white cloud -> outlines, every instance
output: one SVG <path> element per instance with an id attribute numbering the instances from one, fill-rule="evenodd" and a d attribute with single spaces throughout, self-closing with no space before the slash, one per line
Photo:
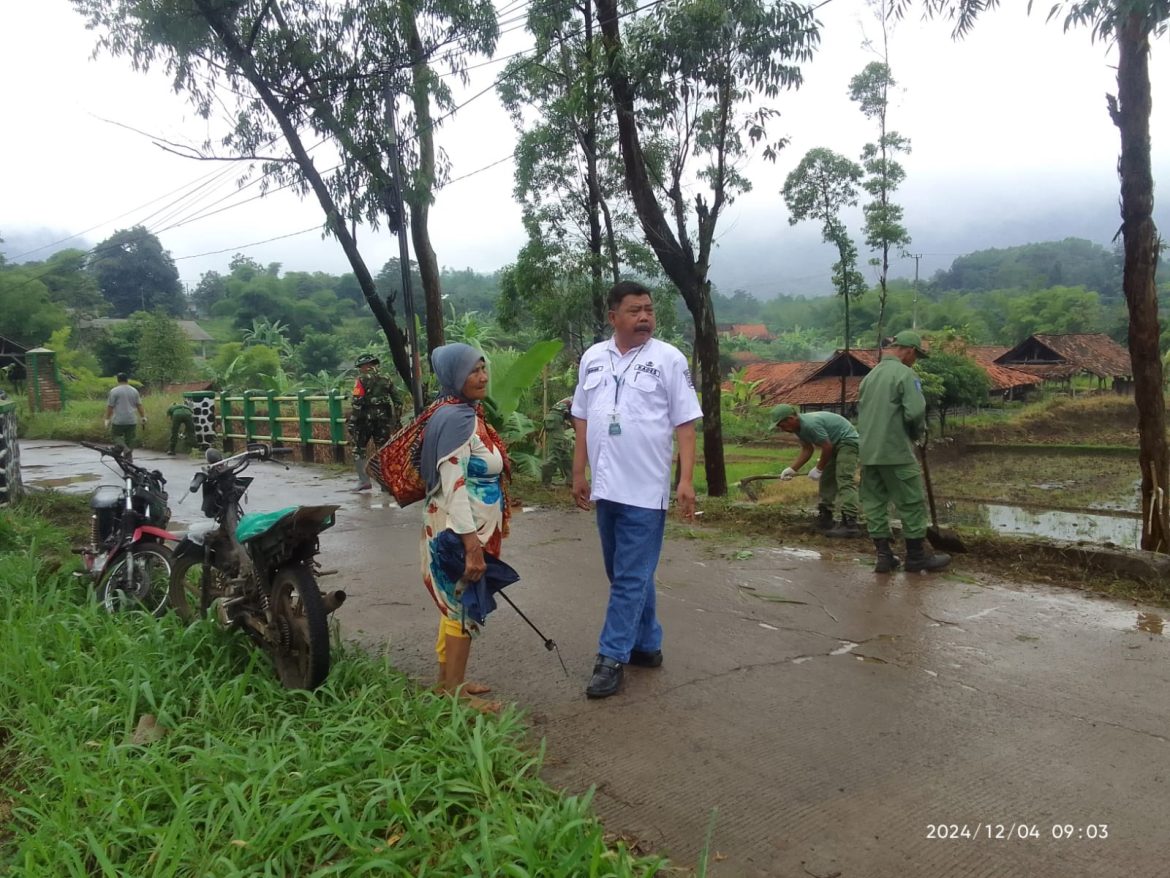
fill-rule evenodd
<path id="1" fill-rule="evenodd" d="M 1083 31 L 1070 32 L 1007 5 L 983 18 L 966 41 L 951 42 L 945 24 L 908 19 L 893 29 L 890 63 L 902 89 L 890 123 L 914 143 L 901 196 L 917 249 L 938 253 L 964 240 L 968 248 L 1002 243 L 1028 216 L 1067 217 L 1071 235 L 1086 227 L 1085 213 L 1115 211 L 1117 135 L 1105 111 L 1105 95 L 1113 86 L 1110 54 Z M 90 244 L 136 221 L 161 229 L 181 218 L 153 212 L 176 197 L 146 203 L 218 169 L 163 153 L 146 138 L 102 120 L 109 118 L 176 141 L 199 142 L 211 133 L 160 73 L 135 74 L 124 59 L 89 58 L 96 38 L 66 3 L 11 3 L 5 13 L 8 44 L 0 58 L 0 76 L 6 85 L 8 136 L 0 141 L 0 231 L 47 227 L 77 232 L 97 226 L 85 236 Z M 733 205 L 722 222 L 720 254 L 735 253 L 737 263 L 758 247 L 770 257 L 786 251 L 806 255 L 818 246 L 815 228 L 790 229 L 779 193 L 784 177 L 808 148 L 822 145 L 853 156 L 874 133 L 846 94 L 849 79 L 875 56 L 861 48 L 862 30 L 875 31 L 867 5 L 839 0 L 822 9 L 823 43 L 800 91 L 781 97 L 778 129 L 793 140 L 774 167 L 757 159 L 748 169 L 756 188 Z M 490 270 L 510 262 L 523 239 L 519 210 L 512 200 L 512 165 L 506 162 L 453 184 L 440 194 L 431 216 L 434 242 L 441 264 Z M 281 235 L 321 223 L 315 203 L 282 193 L 159 235 L 190 284 L 207 268 L 224 269 L 231 254 L 184 258 Z M 510 154 L 515 133 L 492 93 L 468 103 L 438 134 L 460 177 Z M 260 262 L 280 261 L 290 270 L 347 270 L 339 245 L 315 232 L 248 250 Z M 387 233 L 364 232 L 358 238 L 374 271 L 397 250 Z M 1155 163 L 1158 171 L 1170 169 L 1170 148 L 1155 92 Z M 456 100 L 465 100 L 491 83 L 504 66 L 481 67 Z M 725 286 L 750 279 L 740 266 L 715 263 L 714 274 Z M 229 175 L 205 192 L 204 208 L 218 197 L 236 201 Z M 1156 87 L 1167 80 L 1164 46 L 1155 48 L 1151 75 Z M 501 55 L 525 48 L 523 32 L 507 36 Z M 964 228 L 985 240 L 962 238 Z M 761 289 L 777 276 L 769 271 Z"/>

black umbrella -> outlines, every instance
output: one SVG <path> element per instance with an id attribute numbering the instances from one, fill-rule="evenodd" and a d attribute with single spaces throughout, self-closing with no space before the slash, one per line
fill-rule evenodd
<path id="1" fill-rule="evenodd" d="M 520 580 L 518 571 L 485 550 L 485 575 L 475 582 L 466 584 L 460 600 L 467 616 L 480 624 L 484 623 L 488 614 L 496 608 L 495 595 L 502 597 L 541 638 L 546 650 L 555 651 L 567 677 L 568 672 L 555 641 L 546 637 L 535 625 L 514 603 L 502 589 Z M 465 567 L 465 551 L 461 537 L 449 528 L 440 533 L 436 541 L 435 552 L 440 567 L 448 578 L 456 581 L 462 578 Z"/>

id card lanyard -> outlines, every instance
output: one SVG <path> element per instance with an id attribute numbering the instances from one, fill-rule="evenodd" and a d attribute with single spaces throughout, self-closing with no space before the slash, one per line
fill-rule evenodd
<path id="1" fill-rule="evenodd" d="M 608 351 L 610 358 L 611 372 L 615 380 L 614 404 L 608 428 L 609 436 L 620 436 L 622 432 L 618 408 L 620 394 L 626 375 L 639 358 L 644 347 L 644 343 L 638 349 L 632 360 L 627 365 L 619 376 L 617 372 L 612 350 Z"/>

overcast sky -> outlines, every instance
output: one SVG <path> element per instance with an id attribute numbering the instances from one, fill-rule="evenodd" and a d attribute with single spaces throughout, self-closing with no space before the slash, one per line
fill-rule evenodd
<path id="1" fill-rule="evenodd" d="M 1107 243 L 1117 229 L 1116 132 L 1106 113 L 1105 94 L 1113 90 L 1115 53 L 1082 31 L 1067 32 L 1009 0 L 961 42 L 951 42 L 946 24 L 906 20 L 892 31 L 890 62 L 899 85 L 890 125 L 912 141 L 913 153 L 903 161 L 908 177 L 898 195 L 926 278 L 968 250 L 1074 235 Z M 315 231 L 250 248 L 247 244 L 321 225 L 317 204 L 282 193 L 169 229 L 193 208 L 172 217 L 160 211 L 196 182 L 222 169 L 170 155 L 118 123 L 182 142 L 201 142 L 209 130 L 159 72 L 134 73 L 125 59 L 91 58 L 95 37 L 65 0 L 0 0 L 5 29 L 0 60 L 7 124 L 0 146 L 0 235 L 9 258 L 50 240 L 79 235 L 59 246 L 91 246 L 116 230 L 141 222 L 157 233 L 190 285 L 207 269 L 225 270 L 232 253 L 242 250 L 262 263 L 281 262 L 286 270 L 348 271 L 340 246 Z M 832 255 L 810 223 L 791 228 L 779 191 L 787 174 L 809 148 L 824 146 L 855 158 L 874 131 L 847 96 L 848 80 L 876 57 L 861 44 L 878 30 L 863 0 L 834 0 L 821 10 L 822 43 L 803 88 L 776 101 L 782 115 L 771 131 L 792 137 L 775 166 L 758 159 L 746 168 L 755 190 L 737 201 L 722 218 L 712 276 L 726 293 L 739 286 L 761 297 L 781 292 L 823 292 Z M 441 192 L 431 215 L 434 243 L 441 265 L 490 271 L 511 262 L 523 240 L 509 160 L 457 182 Z M 491 91 L 459 111 L 438 134 L 458 178 L 511 155 L 516 135 Z M 1161 105 L 1170 49 L 1162 40 L 1153 56 L 1155 180 L 1170 174 L 1170 134 Z M 200 191 L 204 210 L 234 204 L 257 190 L 236 195 L 231 173 Z M 398 251 L 386 233 L 359 233 L 359 245 L 374 270 Z M 504 67 L 502 63 L 479 68 L 460 102 L 489 85 Z M 526 49 L 528 36 L 522 30 L 503 37 L 498 56 Z M 1161 203 L 1155 215 L 1164 227 L 1170 214 Z M 914 263 L 906 261 L 897 270 L 910 277 Z M 42 258 L 58 248 L 46 248 L 27 257 Z M 860 238 L 858 215 L 851 229 Z"/>

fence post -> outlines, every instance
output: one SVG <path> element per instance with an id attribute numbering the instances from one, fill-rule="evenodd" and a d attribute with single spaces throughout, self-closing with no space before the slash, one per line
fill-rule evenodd
<path id="1" fill-rule="evenodd" d="M 303 462 L 314 462 L 313 446 L 311 442 L 312 436 L 312 425 L 310 421 L 312 414 L 312 406 L 309 397 L 312 393 L 304 388 L 296 393 L 297 400 L 298 431 L 302 448 L 301 453 Z"/>
<path id="2" fill-rule="evenodd" d="M 335 387 L 329 391 L 328 400 L 330 438 L 332 443 L 333 455 L 336 463 L 345 463 L 345 455 L 344 451 L 346 442 L 342 409 L 342 396 Z"/>
<path id="3" fill-rule="evenodd" d="M 265 397 L 267 401 L 267 417 L 272 445 L 277 448 L 283 444 L 283 435 L 281 426 L 277 419 L 280 413 L 280 405 L 276 400 L 276 391 L 272 390 L 265 391 Z"/>
<path id="4" fill-rule="evenodd" d="M 250 444 L 254 439 L 255 402 L 253 397 L 258 394 L 263 396 L 263 391 L 245 390 L 243 394 L 244 435 L 246 444 Z"/>
<path id="5" fill-rule="evenodd" d="M 234 446 L 234 440 L 228 436 L 231 431 L 234 414 L 232 410 L 231 402 L 227 391 L 225 390 L 220 392 L 219 396 L 220 406 L 220 415 L 223 432 L 223 450 L 229 455 L 233 452 Z"/>

